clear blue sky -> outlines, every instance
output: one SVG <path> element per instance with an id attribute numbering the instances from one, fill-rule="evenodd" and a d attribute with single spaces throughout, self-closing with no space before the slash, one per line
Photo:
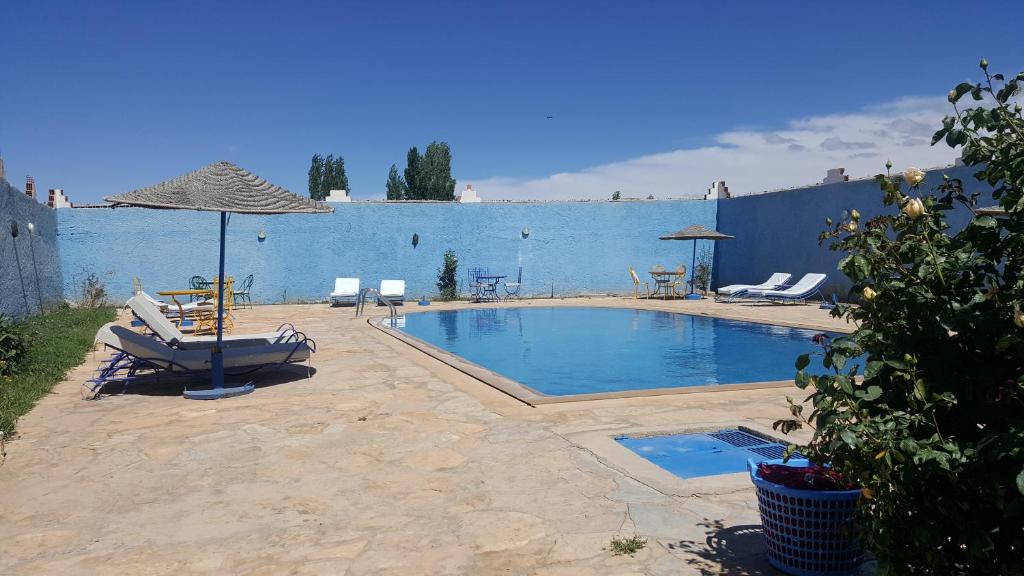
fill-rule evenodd
<path id="1" fill-rule="evenodd" d="M 1007 73 L 1024 70 L 1024 46 L 1020 34 L 1024 5 L 1017 2 L 614 2 L 376 1 L 342 2 L 93 1 L 55 2 L 8 0 L 0 8 L 0 146 L 11 182 L 21 188 L 25 174 L 35 175 L 39 188 L 64 187 L 75 202 L 87 202 L 165 179 L 221 159 L 228 159 L 294 191 L 305 194 L 309 157 L 315 152 L 344 155 L 355 198 L 382 196 L 389 165 L 403 166 L 406 149 L 436 139 L 451 142 L 458 185 L 495 176 L 538 177 L 647 154 L 700 145 L 711 135 L 735 128 L 769 128 L 792 118 L 852 110 L 901 96 L 944 94 L 952 85 L 975 74 L 980 55 Z"/>

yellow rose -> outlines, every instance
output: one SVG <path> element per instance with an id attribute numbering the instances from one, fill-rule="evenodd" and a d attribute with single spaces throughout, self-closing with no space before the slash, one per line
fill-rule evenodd
<path id="1" fill-rule="evenodd" d="M 925 208 L 923 202 L 918 198 L 911 198 L 906 201 L 901 211 L 907 216 L 913 219 L 916 219 L 925 214 Z"/>
<path id="2" fill-rule="evenodd" d="M 877 295 L 876 291 L 870 287 L 865 287 L 862 292 L 862 296 L 866 301 L 870 301 L 874 300 Z"/>
<path id="3" fill-rule="evenodd" d="M 848 232 L 852 234 L 853 233 L 857 232 L 858 227 L 856 223 L 857 222 L 852 222 L 847 223 L 845 227 Z"/>
<path id="4" fill-rule="evenodd" d="M 903 174 L 905 180 L 910 186 L 915 187 L 919 185 L 924 180 L 925 172 L 915 167 L 908 167 Z"/>
<path id="5" fill-rule="evenodd" d="M 1024 314 L 1019 307 L 1020 306 L 1015 306 L 1014 322 L 1017 327 L 1024 329 Z"/>
<path id="6" fill-rule="evenodd" d="M 860 219 L 860 214 L 856 209 L 852 209 L 854 210 L 851 210 L 850 216 L 853 221 L 856 221 Z"/>

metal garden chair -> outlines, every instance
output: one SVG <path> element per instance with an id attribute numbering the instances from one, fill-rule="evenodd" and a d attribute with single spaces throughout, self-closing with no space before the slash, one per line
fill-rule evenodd
<path id="1" fill-rule="evenodd" d="M 521 288 L 522 274 L 522 269 L 521 265 L 518 269 L 517 279 L 513 282 L 504 282 L 504 288 L 506 293 L 509 298 L 518 296 Z"/>
<path id="2" fill-rule="evenodd" d="M 474 267 L 468 270 L 469 287 L 474 297 L 474 301 L 481 301 L 485 284 L 480 281 L 478 277 L 488 275 L 488 268 Z"/>
<path id="3" fill-rule="evenodd" d="M 196 275 L 191 278 L 189 283 L 191 289 L 196 290 L 201 290 L 209 288 L 210 282 L 206 280 L 203 276 Z M 197 298 L 202 298 L 197 296 L 189 296 L 190 301 L 193 301 Z"/>
<path id="4" fill-rule="evenodd" d="M 254 274 L 250 274 L 245 277 L 239 286 L 239 289 L 233 292 L 233 299 L 236 304 L 241 300 L 251 309 L 252 308 L 250 292 L 254 279 Z"/>

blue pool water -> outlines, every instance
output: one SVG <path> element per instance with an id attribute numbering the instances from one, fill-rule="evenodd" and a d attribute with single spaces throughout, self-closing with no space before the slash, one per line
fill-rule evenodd
<path id="1" fill-rule="evenodd" d="M 479 308 L 406 315 L 403 332 L 518 382 L 544 395 L 567 395 L 632 390 L 785 380 L 791 380 L 795 374 L 794 364 L 798 355 L 819 350 L 811 340 L 816 331 L 672 313 L 631 309 L 526 307 L 522 308 Z"/>
<path id="2" fill-rule="evenodd" d="M 745 471 L 748 458 L 758 462 L 765 460 L 782 458 L 785 446 L 776 442 L 738 430 L 721 430 L 716 432 L 644 437 L 620 437 L 615 440 L 633 452 L 681 478 L 689 478 Z"/>

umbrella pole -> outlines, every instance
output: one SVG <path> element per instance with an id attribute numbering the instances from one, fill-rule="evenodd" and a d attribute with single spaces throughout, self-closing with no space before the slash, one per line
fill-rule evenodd
<path id="1" fill-rule="evenodd" d="M 248 383 L 241 386 L 229 388 L 224 387 L 225 381 L 223 355 L 223 319 L 224 313 L 225 255 L 227 212 L 220 212 L 220 239 L 219 254 L 216 341 L 211 351 L 211 368 L 212 390 L 186 390 L 185 397 L 192 399 L 214 399 L 245 394 L 252 391 L 254 387 L 252 383 Z"/>
<path id="2" fill-rule="evenodd" d="M 695 294 L 695 262 L 696 244 L 697 240 L 695 238 L 693 241 L 693 248 L 691 260 L 690 278 L 691 290 L 690 294 L 685 298 L 694 300 L 697 299 L 701 299 L 701 296 Z"/>
<path id="3" fill-rule="evenodd" d="M 222 348 L 223 340 L 224 287 L 226 228 L 226 212 L 220 212 L 219 270 L 218 279 L 218 301 L 217 310 L 216 343 L 212 353 L 212 384 L 216 391 L 224 388 L 223 354 Z"/>

